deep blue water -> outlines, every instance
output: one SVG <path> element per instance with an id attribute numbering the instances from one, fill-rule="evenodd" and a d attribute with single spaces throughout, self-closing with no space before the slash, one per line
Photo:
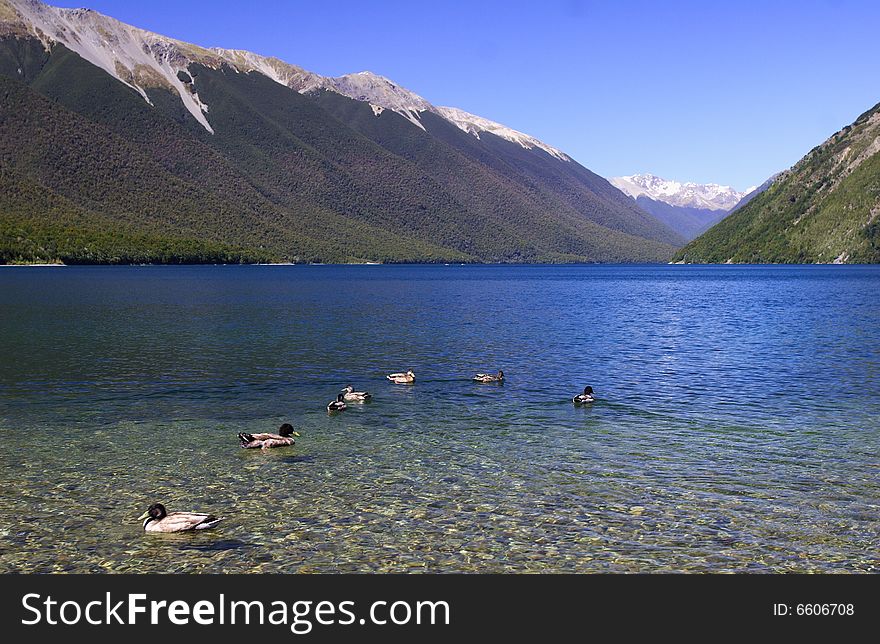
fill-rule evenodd
<path id="1" fill-rule="evenodd" d="M 0 571 L 691 571 L 877 571 L 880 557 L 880 267 L 842 266 L 244 266 L 0 268 Z M 219 529 L 199 535 L 146 536 L 135 518 L 155 499 L 174 509 L 211 511 L 227 517 Z M 287 420 L 303 433 L 295 447 L 263 453 L 237 448 L 236 432 L 271 431 Z M 375 401 L 330 418 L 324 407 L 346 383 L 373 393 Z M 508 378 L 502 386 L 473 384 L 472 374 L 501 368 Z M 587 409 L 575 408 L 569 399 L 589 383 L 600 399 Z M 418 379 L 412 387 L 390 385 L 383 375 L 412 368 Z"/>

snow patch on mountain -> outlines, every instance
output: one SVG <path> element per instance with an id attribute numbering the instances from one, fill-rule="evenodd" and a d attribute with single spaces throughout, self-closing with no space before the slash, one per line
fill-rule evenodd
<path id="1" fill-rule="evenodd" d="M 701 184 L 668 180 L 649 174 L 638 174 L 634 175 L 611 178 L 610 183 L 634 199 L 643 196 L 675 206 L 725 211 L 732 210 L 749 191 L 740 192 L 728 186 L 711 183 Z"/>
<path id="2" fill-rule="evenodd" d="M 204 115 L 209 109 L 199 98 L 197 93 L 185 85 L 177 76 L 177 72 L 185 69 L 189 61 L 180 50 L 191 46 L 127 25 L 89 9 L 67 9 L 52 7 L 35 0 L 9 0 L 35 35 L 47 46 L 54 42 L 60 43 L 138 92 L 149 102 L 146 88 L 160 86 L 176 90 L 186 108 L 209 132 L 214 132 Z"/>
<path id="3" fill-rule="evenodd" d="M 325 78 L 323 87 L 337 92 L 353 99 L 391 110 L 399 114 L 421 129 L 425 129 L 419 118 L 420 113 L 426 111 L 433 111 L 433 106 L 420 96 L 395 84 L 392 80 L 367 71 L 334 78 Z"/>
<path id="4" fill-rule="evenodd" d="M 242 50 L 215 48 L 209 50 L 236 71 L 245 73 L 257 72 L 280 84 L 287 86 L 299 92 L 307 92 L 322 87 L 325 79 L 321 76 L 273 57 L 266 57 L 247 51 Z"/>
<path id="5" fill-rule="evenodd" d="M 517 144 L 526 149 L 539 148 L 558 159 L 562 161 L 570 161 L 569 157 L 561 151 L 548 145 L 533 137 L 500 124 L 453 107 L 438 107 L 434 110 L 441 116 L 464 131 L 480 139 L 480 132 L 487 132 Z"/>

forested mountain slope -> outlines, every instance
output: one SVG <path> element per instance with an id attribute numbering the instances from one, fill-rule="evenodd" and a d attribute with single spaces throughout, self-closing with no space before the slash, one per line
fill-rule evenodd
<path id="1" fill-rule="evenodd" d="M 329 79 L 277 60 L 235 50 L 206 49 L 140 30 L 92 11 L 57 9 L 33 0 L 0 0 L 0 154 L 3 160 L 0 201 L 0 261 L 130 262 L 205 261 L 583 262 L 666 261 L 684 240 L 609 184 L 560 151 L 522 133 L 453 108 L 438 108 L 384 78 L 367 73 Z"/>

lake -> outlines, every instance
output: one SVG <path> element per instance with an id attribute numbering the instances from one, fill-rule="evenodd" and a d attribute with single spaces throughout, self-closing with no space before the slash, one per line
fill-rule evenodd
<path id="1" fill-rule="evenodd" d="M 880 563 L 880 266 L 458 266 L 6 267 L 0 275 L 0 572 L 666 572 L 671 571 L 878 572 Z M 226 517 L 217 529 L 195 534 L 146 536 L 137 517 L 155 500 L 174 510 L 202 510 Z M 281 422 L 291 422 L 302 434 L 295 447 L 264 451 L 239 449 L 237 432 L 275 431 Z M 329 417 L 324 406 L 347 384 L 372 392 L 375 401 Z M 384 374 L 409 369 L 417 373 L 415 386 L 392 385 Z M 472 374 L 502 369 L 504 385 L 473 384 Z M 588 384 L 599 400 L 583 409 L 570 402 Z"/>

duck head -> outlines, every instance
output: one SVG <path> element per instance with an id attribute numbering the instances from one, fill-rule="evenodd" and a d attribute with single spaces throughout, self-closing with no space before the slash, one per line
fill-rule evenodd
<path id="1" fill-rule="evenodd" d="M 158 521 L 167 516 L 167 511 L 163 504 L 159 503 L 154 503 L 149 507 L 147 511 L 140 516 L 137 520 L 144 520 L 149 519 Z"/>
<path id="2" fill-rule="evenodd" d="M 504 374 L 502 370 L 499 370 L 497 377 L 500 380 L 504 379 Z"/>
<path id="3" fill-rule="evenodd" d="M 292 425 L 288 423 L 285 423 L 280 426 L 279 431 L 279 435 L 283 437 L 287 437 L 294 436 L 298 437 L 301 435 L 296 431 L 295 431 Z"/>
<path id="4" fill-rule="evenodd" d="M 584 395 L 592 395 L 593 393 L 593 388 L 590 386 L 586 386 L 584 390 Z"/>
<path id="5" fill-rule="evenodd" d="M 343 393 L 352 393 L 354 390 L 353 386 L 349 385 L 342 390 Z"/>
<path id="6" fill-rule="evenodd" d="M 412 370 L 408 370 L 406 373 L 406 375 L 412 378 L 416 377 L 415 376 L 414 372 Z"/>
<path id="7" fill-rule="evenodd" d="M 337 396 L 337 402 L 344 402 L 344 395 L 343 393 L 339 393 Z"/>

